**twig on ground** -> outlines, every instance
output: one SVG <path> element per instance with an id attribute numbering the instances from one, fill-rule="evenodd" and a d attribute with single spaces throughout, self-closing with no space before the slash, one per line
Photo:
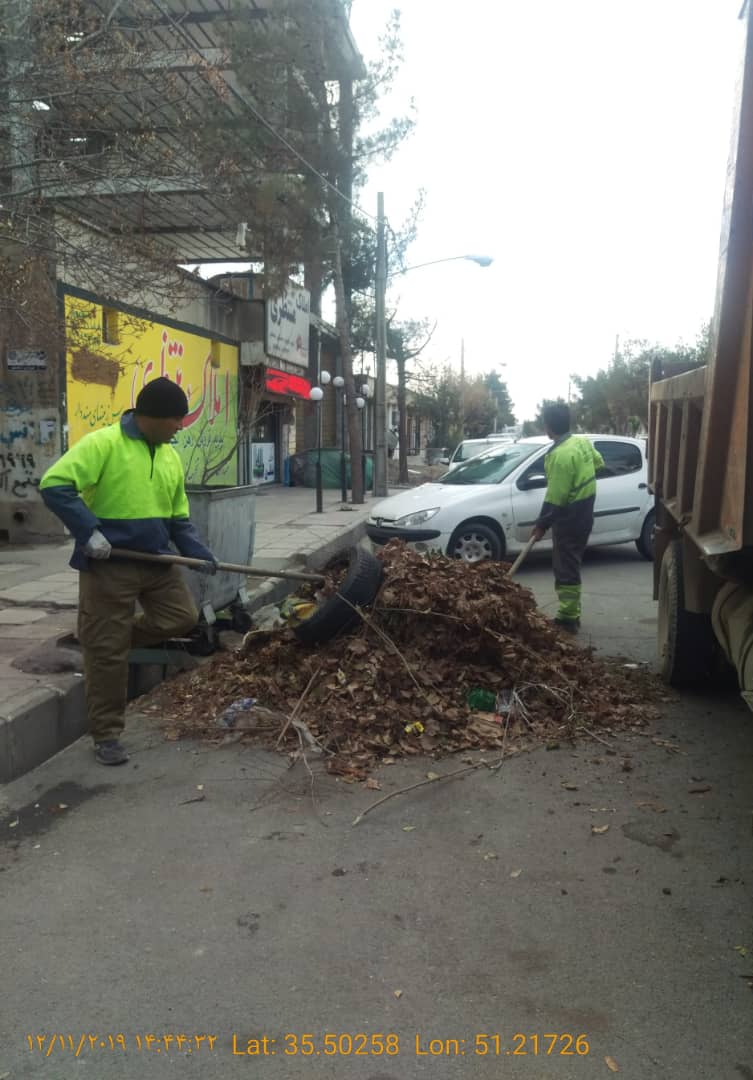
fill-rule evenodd
<path id="1" fill-rule="evenodd" d="M 310 678 L 304 690 L 289 717 L 283 727 L 277 740 L 276 747 L 279 747 L 290 725 L 296 717 L 309 691 L 322 670 L 322 665 L 321 664 Z"/>
<path id="2" fill-rule="evenodd" d="M 612 749 L 612 745 L 587 727 L 581 725 L 575 729 L 581 731 L 610 749 Z"/>
<path id="3" fill-rule="evenodd" d="M 486 759 L 452 772 L 427 779 L 389 793 L 370 805 L 353 820 L 352 826 L 358 825 L 367 814 L 390 799 L 427 785 L 454 778 L 463 774 L 471 772 L 481 767 L 498 768 L 501 763 L 501 759 L 495 766 L 490 766 Z"/>

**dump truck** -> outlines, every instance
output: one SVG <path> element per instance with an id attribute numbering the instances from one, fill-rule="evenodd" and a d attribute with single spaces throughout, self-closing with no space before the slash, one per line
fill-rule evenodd
<path id="1" fill-rule="evenodd" d="M 744 699 L 753 708 L 753 94 L 753 4 L 748 0 L 742 13 L 743 54 L 724 201 L 717 285 L 708 365 L 670 375 L 656 367 L 652 370 L 649 393 L 649 484 L 655 496 L 656 511 L 654 599 L 658 600 L 658 649 L 661 674 L 667 683 L 681 685 L 701 681 L 719 669 L 720 655 L 735 668 Z"/>

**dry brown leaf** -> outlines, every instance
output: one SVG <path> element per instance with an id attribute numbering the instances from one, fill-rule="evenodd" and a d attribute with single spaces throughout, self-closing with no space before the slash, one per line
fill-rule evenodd
<path id="1" fill-rule="evenodd" d="M 620 1071 L 620 1069 L 617 1063 L 611 1056 L 607 1055 L 604 1059 L 607 1066 L 611 1072 L 616 1073 Z"/>
<path id="2" fill-rule="evenodd" d="M 393 994 L 395 998 L 400 999 L 403 995 L 403 991 L 399 989 L 393 991 Z"/>
<path id="3" fill-rule="evenodd" d="M 608 824 L 599 826 L 593 825 L 591 826 L 591 830 L 592 834 L 596 835 L 600 835 L 605 833 L 609 830 L 610 826 Z"/>
<path id="4" fill-rule="evenodd" d="M 522 869 L 519 869 L 512 871 L 509 876 L 512 878 L 517 879 L 522 873 Z"/>
<path id="5" fill-rule="evenodd" d="M 381 786 L 377 780 L 373 778 L 368 778 L 365 785 L 367 789 L 374 790 L 381 790 Z"/>

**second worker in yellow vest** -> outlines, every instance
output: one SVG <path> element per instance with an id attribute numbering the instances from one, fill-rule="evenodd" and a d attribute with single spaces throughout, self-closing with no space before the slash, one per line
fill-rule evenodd
<path id="1" fill-rule="evenodd" d="M 569 407 L 563 403 L 544 408 L 543 417 L 547 436 L 554 440 L 545 458 L 545 472 L 548 482 L 542 509 L 532 532 L 536 540 L 541 540 L 550 527 L 552 531 L 554 578 L 559 604 L 554 622 L 569 633 L 578 633 L 581 615 L 581 562 L 593 525 L 597 470 L 603 467 L 604 461 L 588 439 L 570 433 L 571 420 Z"/>

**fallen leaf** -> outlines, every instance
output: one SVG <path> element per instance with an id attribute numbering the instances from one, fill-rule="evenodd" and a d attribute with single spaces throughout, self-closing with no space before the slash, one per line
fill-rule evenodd
<path id="1" fill-rule="evenodd" d="M 615 1073 L 620 1071 L 619 1067 L 615 1060 L 610 1056 L 606 1055 L 604 1059 L 605 1063 L 611 1072 Z"/>
<path id="2" fill-rule="evenodd" d="M 575 791 L 579 790 L 577 784 L 570 782 L 562 782 L 561 785 L 565 790 L 571 791 Z"/>
<path id="3" fill-rule="evenodd" d="M 522 873 L 522 869 L 519 869 L 512 871 L 509 876 L 512 878 L 517 879 Z"/>
<path id="4" fill-rule="evenodd" d="M 204 785 L 202 784 L 197 785 L 197 791 L 203 791 L 204 789 Z"/>
<path id="5" fill-rule="evenodd" d="M 741 957 L 746 957 L 748 954 L 748 948 L 742 945 L 738 945 L 733 948 Z"/>
<path id="6" fill-rule="evenodd" d="M 638 808 L 645 808 L 653 810 L 656 813 L 666 813 L 668 809 L 659 803 L 651 801 L 644 801 L 637 804 Z"/>
<path id="7" fill-rule="evenodd" d="M 431 781 L 438 780 L 439 778 L 439 774 L 430 771 L 426 774 L 426 778 Z"/>
<path id="8" fill-rule="evenodd" d="M 398 989 L 393 991 L 393 995 L 398 999 L 402 997 L 403 993 L 403 991 Z"/>
<path id="9" fill-rule="evenodd" d="M 698 785 L 693 785 L 688 788 L 688 793 L 690 794 L 705 793 L 711 790 L 711 784 L 696 784 Z"/>
<path id="10" fill-rule="evenodd" d="M 600 826 L 592 825 L 591 830 L 592 834 L 600 835 L 606 833 L 609 829 L 609 825 L 604 825 Z"/>
<path id="11" fill-rule="evenodd" d="M 374 790 L 381 790 L 381 786 L 378 781 L 373 778 L 368 778 L 365 785 L 367 789 Z"/>
<path id="12" fill-rule="evenodd" d="M 484 861 L 494 860 L 498 858 L 497 854 L 493 852 L 488 852 L 483 855 Z"/>
<path id="13" fill-rule="evenodd" d="M 407 825 L 402 827 L 402 831 L 408 832 L 413 831 L 414 831 L 416 827 L 411 825 Z"/>
<path id="14" fill-rule="evenodd" d="M 20 818 L 19 820 L 18 818 L 8 824 L 9 829 L 10 828 L 15 828 L 19 823 Z"/>

